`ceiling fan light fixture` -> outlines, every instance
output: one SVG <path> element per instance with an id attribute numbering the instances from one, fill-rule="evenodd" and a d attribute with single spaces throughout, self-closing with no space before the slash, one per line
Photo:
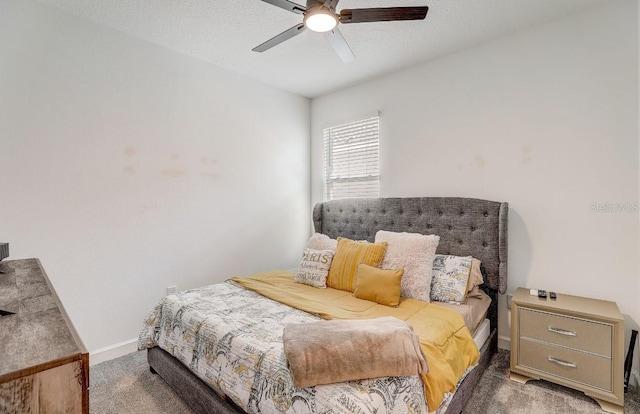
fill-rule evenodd
<path id="1" fill-rule="evenodd" d="M 306 27 L 310 30 L 317 32 L 326 32 L 330 31 L 335 28 L 338 22 L 336 16 L 327 9 L 323 8 L 309 10 L 305 15 L 303 20 Z"/>

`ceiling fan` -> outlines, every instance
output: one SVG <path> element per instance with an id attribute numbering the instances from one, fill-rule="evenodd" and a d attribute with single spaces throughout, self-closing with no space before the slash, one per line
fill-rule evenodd
<path id="1" fill-rule="evenodd" d="M 287 0 L 262 0 L 262 1 L 292 12 L 303 15 L 303 22 L 292 27 L 252 49 L 256 52 L 263 52 L 303 32 L 307 29 L 317 32 L 325 33 L 325 37 L 330 45 L 345 64 L 355 59 L 353 52 L 337 27 L 338 23 L 357 23 L 404 20 L 421 20 L 425 18 L 428 10 L 428 6 L 406 7 L 371 8 L 353 9 L 343 9 L 337 14 L 336 7 L 340 0 L 306 0 L 306 7 Z"/>

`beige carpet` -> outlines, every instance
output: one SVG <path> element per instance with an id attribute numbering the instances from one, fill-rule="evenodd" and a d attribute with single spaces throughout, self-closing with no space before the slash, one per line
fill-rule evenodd
<path id="1" fill-rule="evenodd" d="M 501 350 L 492 357 L 491 365 L 487 368 L 474 392 L 474 396 L 463 412 L 467 414 L 528 414 L 532 413 L 585 414 L 601 414 L 605 413 L 595 401 L 580 392 L 545 381 L 530 381 L 526 384 L 522 384 L 509 380 L 509 369 L 510 355 L 509 351 Z M 625 397 L 625 414 L 640 414 L 640 398 L 628 393 Z"/>
<path id="2" fill-rule="evenodd" d="M 183 414 L 191 414 L 190 409 L 159 376 L 151 373 L 146 360 L 146 351 L 140 351 L 109 361 L 98 364 L 90 368 L 90 414 L 97 414 Z"/>
<path id="3" fill-rule="evenodd" d="M 146 360 L 146 352 L 137 352 L 90 367 L 90 413 L 95 414 L 187 414 L 192 413 L 189 409 L 164 382 L 159 376 L 150 373 Z M 493 358 L 490 366 L 484 374 L 469 405 L 464 410 L 464 414 L 506 414 L 555 413 L 569 414 L 604 413 L 595 401 L 578 392 L 543 381 L 531 381 L 524 385 L 509 380 L 509 351 L 500 350 Z M 640 413 L 640 400 L 626 393 L 625 414 Z"/>

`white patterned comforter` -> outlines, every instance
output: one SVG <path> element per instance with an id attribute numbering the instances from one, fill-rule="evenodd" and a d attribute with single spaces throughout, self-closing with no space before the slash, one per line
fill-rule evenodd
<path id="1" fill-rule="evenodd" d="M 303 389 L 294 387 L 286 362 L 282 341 L 283 327 L 290 323 L 300 323 L 322 319 L 318 316 L 309 314 L 272 300 L 227 281 L 223 283 L 170 295 L 163 299 L 148 316 L 139 337 L 138 348 L 142 349 L 158 346 L 173 355 L 204 381 L 223 392 L 248 413 L 343 413 L 366 414 L 375 413 L 402 414 L 427 413 L 422 380 L 417 376 L 379 378 L 317 386 Z"/>

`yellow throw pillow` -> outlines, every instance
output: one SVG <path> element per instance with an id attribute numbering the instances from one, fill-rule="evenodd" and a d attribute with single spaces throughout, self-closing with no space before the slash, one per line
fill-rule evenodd
<path id="1" fill-rule="evenodd" d="M 384 257 L 387 246 L 387 242 L 379 243 L 358 242 L 345 238 L 339 237 L 338 240 L 336 252 L 332 261 L 327 280 L 327 286 L 333 288 L 353 292 L 354 279 L 356 270 L 359 264 L 365 264 L 375 267 L 379 267 Z"/>
<path id="2" fill-rule="evenodd" d="M 357 269 L 355 276 L 354 296 L 358 298 L 376 302 L 383 305 L 395 307 L 399 305 L 401 289 L 401 279 L 404 273 L 403 269 L 393 269 L 385 270 L 366 265 L 367 264 L 360 264 Z"/>

